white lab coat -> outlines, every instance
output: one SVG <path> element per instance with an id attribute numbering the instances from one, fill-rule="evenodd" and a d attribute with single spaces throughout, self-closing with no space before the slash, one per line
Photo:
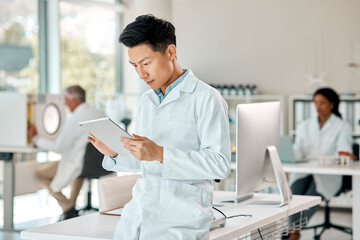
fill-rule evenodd
<path id="1" fill-rule="evenodd" d="M 340 118 L 333 114 L 330 116 L 321 129 L 317 117 L 306 120 L 299 125 L 296 131 L 295 143 L 294 143 L 293 147 L 296 159 L 304 159 L 310 156 L 336 156 L 339 151 L 345 151 L 352 152 L 352 131 L 351 126 Z M 313 175 L 316 186 L 316 191 L 321 194 L 327 199 L 329 199 L 339 191 L 342 183 L 342 176 L 326 175 Z M 292 174 L 290 181 L 291 184 L 298 179 L 308 176 L 310 174 Z"/>
<path id="2" fill-rule="evenodd" d="M 135 133 L 147 137 L 159 145 L 164 146 L 164 155 L 163 164 L 157 161 L 140 161 L 134 158 L 117 157 L 116 164 L 110 157 L 104 157 L 103 167 L 109 170 L 142 172 L 142 176 L 138 179 L 133 189 L 133 199 L 125 206 L 114 236 L 115 240 L 150 239 L 164 240 L 173 239 L 208 239 L 208 233 L 212 217 L 212 205 L 214 185 L 213 179 L 224 179 L 229 173 L 230 169 L 231 153 L 227 104 L 216 90 L 198 79 L 189 71 L 184 80 L 169 93 L 161 104 L 153 90 L 146 91 L 140 99 L 135 125 Z"/>
<path id="3" fill-rule="evenodd" d="M 88 133 L 83 128 L 79 126 L 79 122 L 93 119 L 107 117 L 103 111 L 94 108 L 85 103 L 79 105 L 65 121 L 62 129 L 55 141 L 51 141 L 43 138 L 37 137 L 34 138 L 34 142 L 37 147 L 61 154 L 61 157 L 56 174 L 50 186 L 54 192 L 58 192 L 81 174 L 83 166 L 83 159 L 87 142 L 87 137 Z"/>

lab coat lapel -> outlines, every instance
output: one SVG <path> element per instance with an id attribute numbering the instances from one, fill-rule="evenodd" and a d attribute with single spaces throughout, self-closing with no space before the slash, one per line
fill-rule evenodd
<path id="1" fill-rule="evenodd" d="M 180 98 L 181 94 L 181 92 L 185 92 L 189 93 L 193 92 L 195 88 L 197 83 L 197 79 L 193 74 L 191 70 L 190 69 L 187 75 L 186 75 L 184 79 L 180 84 L 170 91 L 170 92 L 165 98 L 160 105 L 161 106 L 159 107 L 164 106 Z"/>
<path id="2" fill-rule="evenodd" d="M 150 89 L 146 94 L 147 97 L 152 104 L 157 108 L 168 104 L 180 98 L 181 94 L 181 92 L 185 92 L 190 93 L 194 91 L 198 82 L 198 80 L 194 75 L 190 69 L 189 72 L 181 83 L 173 89 L 171 91 L 165 98 L 160 104 L 160 102 L 159 98 L 154 91 L 154 90 Z"/>
<path id="3" fill-rule="evenodd" d="M 171 90 L 171 91 L 165 98 L 160 105 L 161 106 L 163 106 L 177 100 L 180 96 L 180 90 L 179 86 L 178 86 Z"/>
<path id="4" fill-rule="evenodd" d="M 334 117 L 335 117 L 332 113 L 329 118 L 327 120 L 324 125 L 321 129 L 321 130 L 319 131 L 324 132 L 328 129 L 332 127 L 331 126 L 333 123 Z"/>
<path id="5" fill-rule="evenodd" d="M 150 89 L 146 94 L 146 95 L 149 100 L 156 108 L 160 105 L 160 101 L 158 97 L 155 93 L 154 90 Z"/>

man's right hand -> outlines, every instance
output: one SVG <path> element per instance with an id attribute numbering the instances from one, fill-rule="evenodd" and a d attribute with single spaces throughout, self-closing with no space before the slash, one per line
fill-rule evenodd
<path id="1" fill-rule="evenodd" d="M 96 148 L 103 154 L 110 157 L 115 158 L 118 154 L 93 135 L 90 133 L 88 133 L 92 136 L 88 136 L 87 139 L 87 140 L 93 144 L 95 148 Z"/>

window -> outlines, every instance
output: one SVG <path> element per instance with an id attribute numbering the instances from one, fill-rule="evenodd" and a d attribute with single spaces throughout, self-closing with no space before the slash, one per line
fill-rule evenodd
<path id="1" fill-rule="evenodd" d="M 115 56 L 116 52 L 115 45 L 117 41 L 116 30 L 116 12 L 110 9 L 77 4 L 72 2 L 61 1 L 59 6 L 60 12 L 60 37 L 61 45 L 60 49 L 61 61 L 61 87 L 64 88 L 70 85 L 79 84 L 87 91 L 87 101 L 93 104 L 95 103 L 95 94 L 100 92 L 103 93 L 113 93 L 116 91 L 115 80 Z"/>
<path id="2" fill-rule="evenodd" d="M 21 92 L 28 93 L 34 93 L 38 92 L 39 81 L 38 62 L 38 17 L 37 0 L 12 0 L 10 4 L 7 0 L 0 0 L 0 86 L 0 90 Z"/>

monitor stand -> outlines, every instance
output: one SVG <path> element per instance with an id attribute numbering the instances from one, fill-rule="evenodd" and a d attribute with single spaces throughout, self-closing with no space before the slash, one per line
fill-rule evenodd
<path id="1" fill-rule="evenodd" d="M 292 198 L 292 194 L 288 184 L 287 179 L 283 170 L 282 167 L 279 155 L 275 146 L 268 146 L 267 149 L 267 153 L 269 158 L 270 158 L 276 181 L 280 194 L 280 201 L 254 201 L 250 203 L 246 204 L 249 206 L 266 207 L 281 207 L 289 203 L 289 202 Z"/>
<path id="2" fill-rule="evenodd" d="M 226 197 L 228 198 L 222 198 L 218 200 L 221 202 L 229 202 L 238 203 L 244 201 L 253 197 L 255 195 L 252 193 L 247 194 L 240 196 L 236 196 L 236 194 L 234 191 L 234 196 Z"/>

